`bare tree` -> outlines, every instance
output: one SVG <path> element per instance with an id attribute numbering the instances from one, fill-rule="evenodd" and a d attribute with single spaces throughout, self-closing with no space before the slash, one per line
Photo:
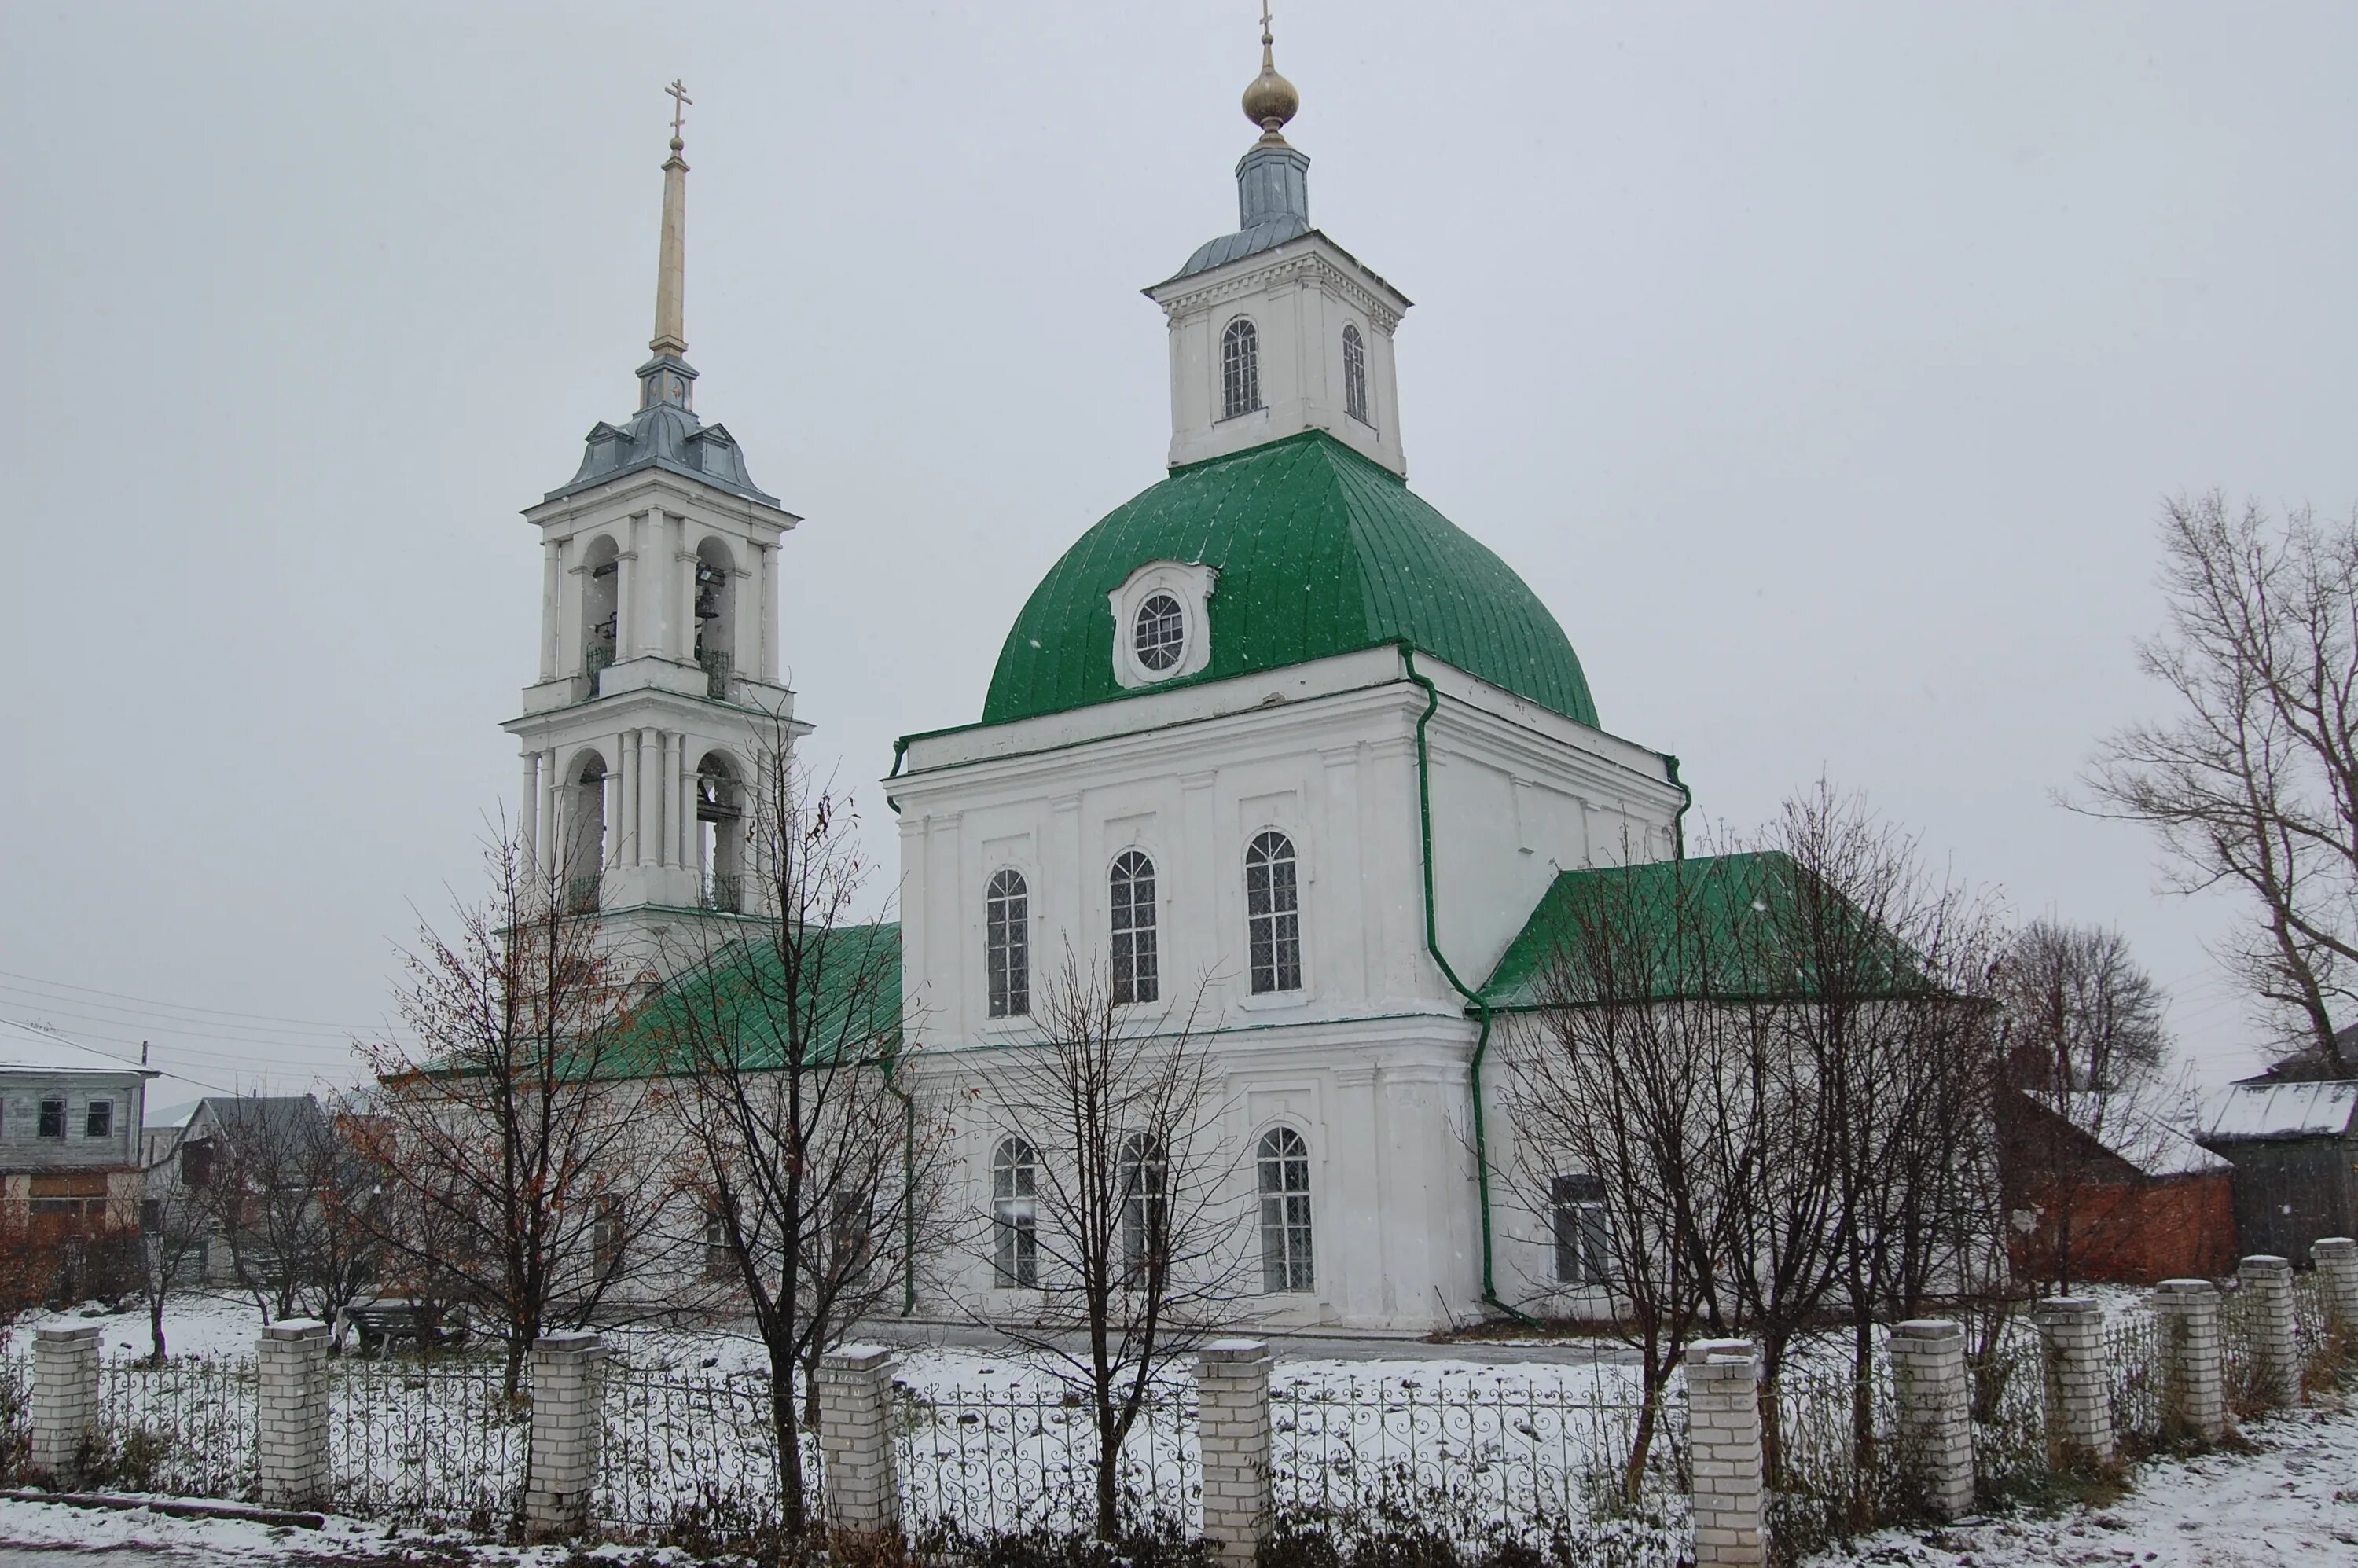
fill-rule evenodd
<path id="1" fill-rule="evenodd" d="M 230 1248 L 233 1269 L 266 1322 L 301 1313 L 333 1323 L 366 1285 L 374 1257 L 368 1214 L 381 1173 L 349 1137 L 347 1113 L 308 1096 L 252 1096 L 211 1101 L 215 1120 L 200 1188 L 215 1227 Z"/>
<path id="2" fill-rule="evenodd" d="M 2006 1080 L 2038 1108 L 2009 1132 L 2019 1199 L 2038 1215 L 2027 1240 L 2039 1255 L 2034 1273 L 2067 1293 L 2087 1241 L 2082 1231 L 2082 1207 L 2125 1157 L 2135 1164 L 2157 1140 L 2168 1137 L 2169 1087 L 2164 1072 L 2169 1045 L 2163 993 L 2116 931 L 2040 921 L 2021 929 L 2008 945 L 1996 973 L 2003 1011 Z"/>
<path id="3" fill-rule="evenodd" d="M 397 1273 L 431 1279 L 505 1342 L 507 1394 L 514 1398 L 528 1346 L 548 1328 L 587 1323 L 602 1311 L 645 1310 L 622 1292 L 634 1274 L 660 1270 L 679 1148 L 676 1119 L 661 1114 L 665 1089 L 644 1075 L 644 1044 L 620 1026 L 631 987 L 601 948 L 594 920 L 570 912 L 568 868 L 559 861 L 535 868 L 514 839 L 503 836 L 487 848 L 488 900 L 460 911 L 456 934 L 447 939 L 427 927 L 416 950 L 406 952 L 397 1007 L 411 1039 L 384 1039 L 363 1048 L 384 1091 L 374 1113 L 377 1159 L 400 1192 L 377 1236 Z"/>
<path id="4" fill-rule="evenodd" d="M 1533 1209 L 1554 1216 L 1560 1206 L 1558 1184 L 1594 1182 L 1600 1224 L 1562 1238 L 1578 1252 L 1579 1271 L 1611 1288 L 1619 1332 L 1640 1355 L 1642 1402 L 1623 1478 L 1626 1496 L 1637 1498 L 1659 1424 L 1662 1399 L 1684 1346 L 1700 1326 L 1725 1322 L 1723 1291 L 1732 1215 L 1711 1142 L 1728 1039 L 1727 1020 L 1708 1000 L 1722 987 L 1699 880 L 1679 861 L 1668 867 L 1596 873 L 1557 912 L 1535 1030 L 1525 1037 L 1506 1090 L 1518 1129 L 1515 1178 Z"/>
<path id="5" fill-rule="evenodd" d="M 641 1019 L 656 1048 L 687 1076 L 678 1108 L 698 1157 L 695 1180 L 719 1252 L 768 1353 L 787 1530 L 799 1535 L 806 1524 L 794 1379 L 803 1376 L 805 1424 L 816 1424 L 817 1361 L 860 1317 L 912 1310 L 919 1267 L 945 1249 L 946 1117 L 924 1088 L 902 1037 L 900 947 L 889 925 L 854 918 L 871 869 L 858 849 L 857 822 L 845 798 L 812 785 L 780 737 L 755 764 L 751 838 L 768 915 L 751 935 L 714 938 Z"/>
<path id="6" fill-rule="evenodd" d="M 1030 997 L 1038 1042 L 1008 1049 L 979 1090 L 1000 1134 L 993 1153 L 994 1210 L 988 1262 L 1001 1286 L 1037 1290 L 1037 1312 L 999 1326 L 1047 1362 L 1089 1411 L 1096 1439 L 1096 1533 L 1111 1541 L 1122 1528 L 1120 1460 L 1123 1446 L 1170 1369 L 1231 1323 L 1247 1263 L 1237 1157 L 1221 1133 L 1221 1106 L 1197 1026 L 1204 987 L 1151 1016 L 1146 1002 L 1120 999 L 1108 973 L 1067 951 Z M 1260 1261 L 1279 1275 L 1271 1289 L 1299 1288 L 1287 1271 L 1306 1266 L 1281 1251 Z"/>
<path id="7" fill-rule="evenodd" d="M 2172 860 L 2171 884 L 2184 892 L 2227 885 L 2245 892 L 2258 918 L 2222 955 L 2260 1003 L 2299 1071 L 2340 1077 L 2352 1070 L 2336 1038 L 2335 1016 L 2350 1003 L 2358 953 L 2358 520 L 2323 523 L 2305 508 L 2278 522 L 2254 503 L 2237 510 L 2217 492 L 2169 501 L 2162 516 L 2169 630 L 2138 646 L 2141 666 L 2169 688 L 2176 712 L 2165 721 L 2127 726 L 2106 740 L 2084 779 L 2103 813 L 2152 827 Z"/>
<path id="8" fill-rule="evenodd" d="M 175 1170 L 150 1170 L 148 1190 L 156 1195 L 142 1203 L 140 1293 L 148 1311 L 152 1363 L 162 1367 L 168 1354 L 165 1323 L 167 1306 L 189 1273 L 201 1269 L 212 1237 L 214 1222 L 210 1193 L 187 1184 Z M 178 1145 L 168 1158 L 168 1165 L 178 1165 Z"/>

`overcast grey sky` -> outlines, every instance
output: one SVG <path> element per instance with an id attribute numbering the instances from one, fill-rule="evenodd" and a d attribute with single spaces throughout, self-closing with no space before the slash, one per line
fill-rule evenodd
<path id="1" fill-rule="evenodd" d="M 517 787 L 514 745 L 496 730 L 535 667 L 540 557 L 516 511 L 572 475 L 589 426 L 628 412 L 649 326 L 668 80 L 691 91 L 687 325 L 701 409 L 745 443 L 756 481 L 808 520 L 786 541 L 784 643 L 816 762 L 858 782 L 878 856 L 897 862 L 878 791 L 895 733 L 971 720 L 1014 611 L 1072 537 L 1161 474 L 1168 427 L 1162 316 L 1136 293 L 1235 222 L 1231 166 L 1252 136 L 1235 103 L 1258 64 L 1249 5 L 143 5 L 0 4 L 0 474 L 9 503 L 0 714 L 0 1006 L 228 1084 L 341 1071 L 341 1027 L 382 1016 L 395 942 L 476 882 L 476 841 Z M 2208 487 L 2344 512 L 2358 497 L 2351 401 L 2358 9 L 2346 5 L 1490 5 L 1284 0 L 1278 61 L 1301 90 L 1314 222 L 1419 302 L 1400 331 L 1401 417 L 1413 486 L 1524 573 L 1572 634 L 1607 729 L 1682 756 L 1702 815 L 1747 827 L 1823 771 L 1920 832 L 1931 854 L 2029 912 L 2119 925 L 2171 989 L 2180 1036 L 2212 1078 L 2249 1068 L 2248 1025 L 2201 947 L 2230 911 L 2158 896 L 2148 841 L 2053 806 L 2104 729 L 2152 708 L 2130 642 L 2158 622 L 2153 517 L 2165 493 Z"/>

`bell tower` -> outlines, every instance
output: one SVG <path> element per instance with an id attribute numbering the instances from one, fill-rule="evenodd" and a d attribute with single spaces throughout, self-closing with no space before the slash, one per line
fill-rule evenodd
<path id="1" fill-rule="evenodd" d="M 617 946 L 639 946 L 660 971 L 683 924 L 735 921 L 769 915 L 752 828 L 752 795 L 764 759 L 787 749 L 809 728 L 794 719 L 794 694 L 780 682 L 778 556 L 782 536 L 800 521 L 752 482 L 741 449 L 724 427 L 697 416 L 683 324 L 687 166 L 681 132 L 687 94 L 674 81 L 673 134 L 665 163 L 654 323 L 635 411 L 624 424 L 597 423 L 575 476 L 522 514 L 540 533 L 544 561 L 538 677 L 523 691 L 522 714 L 503 725 L 522 745 L 520 832 L 536 867 L 556 876 L 568 908 L 597 916 Z"/>

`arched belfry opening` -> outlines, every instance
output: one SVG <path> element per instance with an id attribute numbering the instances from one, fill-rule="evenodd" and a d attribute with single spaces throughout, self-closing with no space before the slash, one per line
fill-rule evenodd
<path id="1" fill-rule="evenodd" d="M 589 913 L 600 908 L 600 882 L 606 861 L 606 814 L 607 766 L 600 753 L 593 751 L 582 753 L 573 763 L 565 790 L 565 843 L 562 868 L 562 893 L 568 912 Z"/>
<path id="2" fill-rule="evenodd" d="M 716 538 L 707 538 L 698 546 L 695 558 L 694 611 L 696 630 L 695 655 L 698 664 L 707 672 L 713 697 L 724 700 L 731 676 L 735 645 L 733 564 L 726 544 Z"/>
<path id="3" fill-rule="evenodd" d="M 590 545 L 584 558 L 581 589 L 582 608 L 583 673 L 591 678 L 594 696 L 597 676 L 617 659 L 620 600 L 620 566 L 618 547 L 611 536 L 601 535 Z"/>
<path id="4" fill-rule="evenodd" d="M 746 880 L 749 823 L 744 784 L 732 760 L 719 752 L 708 752 L 697 768 L 696 833 L 697 866 L 701 875 L 703 906 L 727 913 L 745 913 L 750 891 Z"/>

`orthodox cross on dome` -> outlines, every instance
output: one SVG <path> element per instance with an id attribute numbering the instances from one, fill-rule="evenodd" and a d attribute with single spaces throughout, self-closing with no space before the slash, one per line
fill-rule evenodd
<path id="1" fill-rule="evenodd" d="M 672 147 L 675 151 L 682 149 L 681 133 L 684 118 L 684 107 L 693 105 L 693 101 L 685 92 L 683 81 L 677 78 L 663 91 L 675 99 Z M 1266 5 L 1264 10 L 1264 27 L 1266 30 Z"/>
<path id="2" fill-rule="evenodd" d="M 1297 114 L 1300 101 L 1296 90 L 1274 67 L 1269 0 L 1263 0 L 1260 40 L 1263 49 L 1262 71 L 1246 89 L 1241 104 L 1248 118 L 1263 129 L 1262 143 L 1283 146 L 1282 127 Z"/>

